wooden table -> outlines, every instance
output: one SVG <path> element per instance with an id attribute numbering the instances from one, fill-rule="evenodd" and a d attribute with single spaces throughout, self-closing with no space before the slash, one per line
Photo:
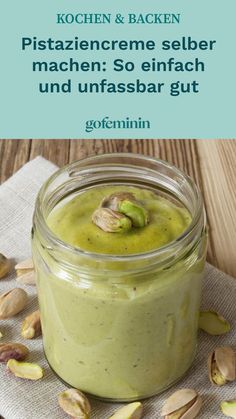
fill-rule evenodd
<path id="1" fill-rule="evenodd" d="M 41 155 L 60 166 L 77 159 L 83 158 L 91 155 L 112 152 L 133 152 L 159 157 L 173 163 L 189 174 L 201 188 L 204 198 L 208 217 L 209 233 L 209 240 L 208 261 L 220 269 L 236 277 L 236 140 L 0 140 L 0 182 L 4 181 L 29 160 Z"/>

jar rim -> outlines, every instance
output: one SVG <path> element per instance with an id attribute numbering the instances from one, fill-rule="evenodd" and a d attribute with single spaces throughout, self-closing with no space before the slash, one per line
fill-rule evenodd
<path id="1" fill-rule="evenodd" d="M 179 248 L 190 241 L 198 227 L 201 219 L 203 219 L 203 227 L 205 227 L 205 214 L 202 195 L 199 189 L 193 180 L 185 173 L 174 165 L 164 160 L 154 157 L 136 153 L 109 153 L 105 154 L 101 154 L 80 159 L 66 165 L 59 169 L 49 177 L 47 181 L 43 184 L 39 191 L 36 201 L 34 216 L 34 220 L 36 219 L 40 226 L 42 232 L 47 238 L 50 244 L 62 250 L 91 259 L 100 259 L 101 261 L 132 262 L 159 257 L 164 257 L 168 252 L 168 255 L 173 254 L 177 248 Z M 44 216 L 42 205 L 43 199 L 49 186 L 61 175 L 66 172 L 72 177 L 76 172 L 75 168 L 80 164 L 84 167 L 88 164 L 92 163 L 97 164 L 100 160 L 105 158 L 108 159 L 116 158 L 117 159 L 121 158 L 142 160 L 158 164 L 165 168 L 172 170 L 186 182 L 187 182 L 194 194 L 196 199 L 196 205 L 192 220 L 188 227 L 183 232 L 183 233 L 174 240 L 159 248 L 142 253 L 123 255 L 105 254 L 92 252 L 81 249 L 63 241 L 52 231 L 48 225 Z M 108 166 L 112 166 L 110 162 Z M 201 234 L 203 229 L 201 228 Z"/>

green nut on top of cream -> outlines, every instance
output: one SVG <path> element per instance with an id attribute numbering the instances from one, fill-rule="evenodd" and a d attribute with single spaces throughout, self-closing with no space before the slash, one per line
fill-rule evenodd
<path id="1" fill-rule="evenodd" d="M 154 250 L 166 245 L 174 240 L 184 232 L 191 222 L 191 217 L 187 209 L 158 194 L 151 190 L 137 187 L 121 185 L 123 186 L 98 186 L 84 191 L 54 210 L 49 216 L 47 222 L 52 231 L 63 241 L 77 248 L 90 252 L 104 254 L 120 255 L 139 254 Z"/>

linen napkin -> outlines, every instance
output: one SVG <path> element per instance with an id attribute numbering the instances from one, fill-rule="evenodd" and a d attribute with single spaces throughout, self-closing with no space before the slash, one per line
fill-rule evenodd
<path id="1" fill-rule="evenodd" d="M 203 396 L 204 404 L 201 412 L 198 417 L 202 419 L 211 419 L 224 418 L 219 407 L 221 400 L 236 398 L 236 385 L 232 383 L 220 388 L 211 386 L 207 375 L 206 360 L 207 356 L 216 346 L 228 344 L 233 346 L 236 342 L 236 280 L 207 264 L 205 277 L 202 307 L 218 310 L 232 324 L 232 332 L 222 337 L 211 337 L 203 332 L 199 332 L 199 343 L 197 355 L 191 368 L 183 379 L 169 390 L 160 395 L 144 401 L 144 419 L 160 418 L 160 412 L 164 400 L 177 389 L 189 387 L 194 388 Z M 13 259 L 15 263 L 25 259 L 31 255 L 30 233 L 32 216 L 37 192 L 44 181 L 56 170 L 56 166 L 39 157 L 26 165 L 0 187 L 0 252 Z M 58 405 L 57 395 L 66 388 L 51 371 L 44 357 L 41 337 L 27 342 L 30 351 L 29 362 L 38 362 L 44 369 L 45 375 L 42 380 L 34 382 L 14 377 L 6 368 L 5 364 L 0 364 L 0 414 L 6 419 L 63 419 L 67 417 Z M 20 336 L 20 326 L 23 319 L 29 313 L 37 308 L 37 299 L 35 287 L 31 286 L 23 287 L 31 297 L 26 310 L 12 319 L 0 321 L 0 331 L 4 334 L 1 343 L 11 341 L 25 342 Z M 106 403 L 90 399 L 92 406 L 92 419 L 106 419 L 123 404 Z M 13 271 L 10 277 L 0 280 L 0 293 L 19 285 L 15 280 L 15 275 Z"/>

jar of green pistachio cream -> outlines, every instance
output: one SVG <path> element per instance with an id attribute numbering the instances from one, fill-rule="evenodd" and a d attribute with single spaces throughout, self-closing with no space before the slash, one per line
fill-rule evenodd
<path id="1" fill-rule="evenodd" d="M 32 238 L 33 256 L 37 277 L 37 285 L 42 324 L 45 355 L 51 368 L 66 384 L 103 399 L 117 401 L 130 401 L 145 398 L 159 393 L 180 379 L 190 366 L 194 358 L 196 348 L 201 287 L 206 253 L 206 238 L 205 215 L 201 194 L 191 179 L 177 168 L 161 160 L 140 155 L 120 153 L 97 156 L 78 161 L 59 170 L 42 186 L 37 199 L 33 222 Z"/>

